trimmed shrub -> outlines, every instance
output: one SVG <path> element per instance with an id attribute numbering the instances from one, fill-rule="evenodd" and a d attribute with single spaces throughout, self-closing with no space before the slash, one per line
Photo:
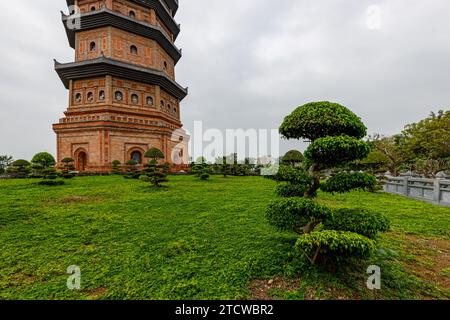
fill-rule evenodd
<path id="1" fill-rule="evenodd" d="M 46 152 L 43 152 L 36 154 L 31 161 L 32 164 L 41 166 L 43 168 L 54 167 L 56 164 L 56 162 L 53 156 L 50 154 Z"/>
<path id="2" fill-rule="evenodd" d="M 70 171 L 75 170 L 74 161 L 74 159 L 70 158 L 65 158 L 61 161 L 63 166 L 62 170 L 63 174 L 66 179 L 74 177 L 74 175 L 69 173 Z"/>
<path id="3" fill-rule="evenodd" d="M 303 197 L 304 194 L 308 187 L 304 186 L 287 183 L 285 184 L 281 184 L 277 185 L 276 190 L 276 194 L 281 197 Z"/>
<path id="4" fill-rule="evenodd" d="M 295 150 L 292 150 L 288 152 L 282 157 L 281 162 L 286 165 L 289 165 L 294 166 L 300 163 L 304 160 L 304 158 L 303 154 L 299 151 Z"/>
<path id="5" fill-rule="evenodd" d="M 20 159 L 11 163 L 7 170 L 7 173 L 11 175 L 12 178 L 27 178 L 31 170 L 30 168 L 30 164 L 27 160 Z"/>
<path id="6" fill-rule="evenodd" d="M 165 156 L 163 152 L 160 150 L 156 148 L 152 148 L 145 153 L 144 157 L 147 158 L 154 160 L 164 159 Z"/>
<path id="7" fill-rule="evenodd" d="M 288 166 L 284 165 L 280 165 L 277 174 L 271 177 L 274 181 L 285 182 L 289 182 L 293 184 L 296 184 L 308 186 L 312 183 L 312 178 L 308 174 L 303 168 Z"/>
<path id="8" fill-rule="evenodd" d="M 367 130 L 360 118 L 344 106 L 334 103 L 324 101 L 322 102 L 314 102 L 306 104 L 298 108 L 288 116 L 285 119 L 280 128 L 280 132 L 285 138 L 292 139 L 308 139 L 313 141 L 319 138 L 327 136 L 334 136 L 345 135 L 359 139 L 361 139 L 366 136 Z"/>
<path id="9" fill-rule="evenodd" d="M 271 225 L 272 225 L 281 231 L 294 231 L 300 234 L 313 231 L 309 228 L 313 228 L 323 220 L 331 216 L 331 210 L 323 206 L 318 204 L 312 200 L 303 198 L 288 198 L 284 199 L 281 199 L 270 202 L 266 210 L 266 217 Z"/>
<path id="10" fill-rule="evenodd" d="M 144 173 L 144 174 L 138 177 L 141 181 L 148 182 L 154 186 L 155 187 L 161 187 L 161 183 L 168 182 L 167 175 L 159 169 L 158 165 L 156 164 L 156 160 L 152 160 L 145 166 Z"/>
<path id="11" fill-rule="evenodd" d="M 211 171 L 211 166 L 205 163 L 204 163 L 202 164 L 195 164 L 192 168 L 192 169 L 191 173 L 202 180 L 206 180 L 209 179 Z"/>
<path id="12" fill-rule="evenodd" d="M 340 209 L 335 211 L 334 210 L 332 217 L 324 221 L 324 228 L 330 230 L 347 231 L 356 233 L 372 239 L 375 239 L 379 232 L 387 232 L 390 228 L 390 221 L 380 213 L 358 209 Z"/>
<path id="13" fill-rule="evenodd" d="M 202 173 L 200 176 L 200 179 L 203 180 L 208 180 L 210 178 L 210 174 L 206 173 Z"/>
<path id="14" fill-rule="evenodd" d="M 121 166 L 121 162 L 117 160 L 113 160 L 111 164 L 112 168 L 112 173 L 118 175 L 120 175 L 122 172 L 120 166 Z"/>
<path id="15" fill-rule="evenodd" d="M 364 191 L 368 191 L 375 192 L 377 188 L 378 184 L 377 180 L 374 176 L 364 173 L 348 173 L 342 172 L 328 179 L 326 182 L 322 183 L 320 189 L 325 192 L 332 193 L 344 193 L 349 192 L 353 190 L 359 189 Z"/>
<path id="16" fill-rule="evenodd" d="M 125 179 L 139 179 L 140 175 L 141 175 L 137 167 L 137 163 L 138 164 L 135 160 L 130 160 L 126 162 L 127 168 L 127 172 L 124 176 Z"/>
<path id="17" fill-rule="evenodd" d="M 348 136 L 342 135 L 340 136 L 326 137 L 315 140 L 307 149 L 305 153 L 305 156 L 309 162 L 321 164 L 322 168 L 333 167 L 345 163 L 363 159 L 367 157 L 371 150 L 370 145 L 364 141 Z"/>
<path id="18" fill-rule="evenodd" d="M 358 258 L 362 259 L 368 257 L 375 252 L 376 246 L 374 241 L 361 235 L 355 233 L 343 231 L 325 230 L 326 231 L 314 232 L 300 236 L 296 243 L 295 248 L 302 254 L 307 257 L 312 264 L 321 263 L 331 263 L 350 258 Z"/>

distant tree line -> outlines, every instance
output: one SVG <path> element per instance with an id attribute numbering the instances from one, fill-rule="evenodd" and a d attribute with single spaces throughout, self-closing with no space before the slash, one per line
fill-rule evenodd
<path id="1" fill-rule="evenodd" d="M 441 171 L 450 171 L 450 111 L 445 111 L 441 110 L 436 113 L 431 113 L 429 117 L 418 122 L 406 125 L 403 131 L 399 134 L 391 136 L 385 136 L 378 134 L 370 136 L 368 140 L 372 147 L 372 150 L 368 157 L 360 162 L 354 163 L 355 167 L 371 170 L 377 172 L 384 172 L 389 171 L 392 175 L 396 176 L 405 171 L 411 171 L 425 176 L 430 177 Z"/>

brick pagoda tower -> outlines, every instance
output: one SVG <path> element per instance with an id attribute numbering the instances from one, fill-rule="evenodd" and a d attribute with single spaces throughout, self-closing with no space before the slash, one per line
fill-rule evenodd
<path id="1" fill-rule="evenodd" d="M 132 159 L 141 164 L 145 163 L 144 155 L 147 150 L 156 147 L 165 153 L 167 163 L 188 164 L 188 153 L 187 144 L 189 137 L 184 133 L 180 119 L 180 103 L 187 94 L 187 90 L 176 83 L 174 69 L 181 56 L 181 52 L 174 44 L 181 27 L 173 20 L 178 7 L 178 0 L 66 0 L 71 12 L 70 16 L 62 14 L 62 18 L 71 47 L 75 49 L 75 62 L 62 64 L 55 61 L 55 69 L 69 93 L 69 104 L 64 117 L 53 128 L 57 136 L 57 156 L 59 164 L 64 158 L 74 158 L 77 171 L 98 172 L 110 171 L 112 161 L 118 160 L 123 164 Z"/>

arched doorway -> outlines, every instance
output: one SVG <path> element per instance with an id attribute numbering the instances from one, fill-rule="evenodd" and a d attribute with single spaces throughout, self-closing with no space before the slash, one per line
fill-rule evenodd
<path id="1" fill-rule="evenodd" d="M 87 154 L 85 151 L 81 150 L 82 151 L 77 152 L 76 161 L 76 170 L 80 172 L 82 172 L 86 170 L 87 164 Z"/>
<path id="2" fill-rule="evenodd" d="M 137 164 L 142 164 L 142 153 L 139 151 L 133 151 L 131 154 L 131 159 L 129 160 L 133 160 L 136 161 Z"/>

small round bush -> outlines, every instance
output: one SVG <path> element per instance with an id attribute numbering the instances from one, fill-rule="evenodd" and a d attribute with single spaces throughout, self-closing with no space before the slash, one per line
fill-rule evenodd
<path id="1" fill-rule="evenodd" d="M 203 173 L 200 175 L 200 179 L 203 180 L 208 180 L 210 177 L 211 176 L 207 173 Z"/>
<path id="2" fill-rule="evenodd" d="M 319 221 L 331 216 L 331 210 L 323 206 L 318 204 L 312 200 L 303 198 L 286 198 L 284 199 L 278 199 L 270 202 L 266 210 L 266 217 L 271 225 L 282 231 L 294 231 L 306 225 L 313 220 Z"/>
<path id="3" fill-rule="evenodd" d="M 290 166 L 282 165 L 280 165 L 277 173 L 273 176 L 272 177 L 273 180 L 283 182 L 281 181 L 289 182 L 293 184 L 309 185 L 312 183 L 312 179 L 304 169 Z"/>
<path id="4" fill-rule="evenodd" d="M 370 145 L 367 143 L 349 136 L 342 135 L 342 136 L 320 138 L 314 141 L 307 149 L 304 156 L 311 162 L 320 164 L 323 167 L 333 167 L 340 164 L 366 158 L 371 150 Z"/>
<path id="5" fill-rule="evenodd" d="M 164 153 L 160 150 L 156 148 L 152 148 L 146 152 L 144 156 L 147 158 L 154 159 L 163 159 L 164 157 Z"/>
<path id="6" fill-rule="evenodd" d="M 11 163 L 11 166 L 14 167 L 26 167 L 30 166 L 30 163 L 27 161 L 22 159 L 18 159 L 20 160 L 17 160 Z"/>
<path id="7" fill-rule="evenodd" d="M 366 258 L 375 252 L 376 248 L 375 242 L 368 238 L 355 233 L 342 231 L 328 230 L 323 231 L 317 231 L 307 234 L 301 235 L 297 241 L 295 246 L 298 251 L 309 259 L 312 264 L 319 262 L 326 262 L 343 260 L 349 258 Z"/>
<path id="8" fill-rule="evenodd" d="M 290 150 L 292 151 L 287 152 L 282 158 L 281 162 L 285 164 L 292 165 L 294 165 L 300 163 L 304 160 L 304 158 L 303 154 L 299 151 L 295 150 Z"/>
<path id="9" fill-rule="evenodd" d="M 140 175 L 139 178 L 140 181 L 146 182 L 150 182 L 150 178 L 146 175 Z"/>
<path id="10" fill-rule="evenodd" d="M 288 116 L 284 120 L 280 128 L 280 132 L 285 138 L 292 139 L 308 139 L 312 141 L 322 137 L 331 136 L 347 135 L 357 139 L 361 139 L 366 136 L 367 130 L 360 118 L 347 108 L 339 104 L 325 101 L 321 102 L 314 102 L 306 104 L 298 108 Z"/>
<path id="11" fill-rule="evenodd" d="M 332 217 L 324 221 L 324 228 L 330 230 L 347 231 L 356 233 L 372 239 L 375 239 L 379 232 L 387 232 L 390 228 L 390 221 L 380 213 L 359 209 L 340 209 L 335 211 L 334 210 Z"/>
<path id="12" fill-rule="evenodd" d="M 303 185 L 299 185 L 288 183 L 286 184 L 281 184 L 277 185 L 276 190 L 276 194 L 281 197 L 303 197 L 305 192 L 308 188 Z"/>
<path id="13" fill-rule="evenodd" d="M 377 180 L 374 176 L 364 173 L 348 173 L 342 172 L 330 178 L 325 182 L 321 184 L 321 190 L 325 192 L 332 193 L 344 193 L 349 192 L 353 190 L 359 189 L 365 191 L 369 191 L 374 192 L 377 188 L 378 184 Z"/>
<path id="14" fill-rule="evenodd" d="M 136 166 L 138 164 L 137 161 L 133 160 L 130 160 L 126 162 L 126 165 L 131 166 Z"/>
<path id="15" fill-rule="evenodd" d="M 36 165 L 39 165 L 44 168 L 52 167 L 56 165 L 56 162 L 53 156 L 50 154 L 46 152 L 43 152 L 36 154 L 30 162 Z"/>

